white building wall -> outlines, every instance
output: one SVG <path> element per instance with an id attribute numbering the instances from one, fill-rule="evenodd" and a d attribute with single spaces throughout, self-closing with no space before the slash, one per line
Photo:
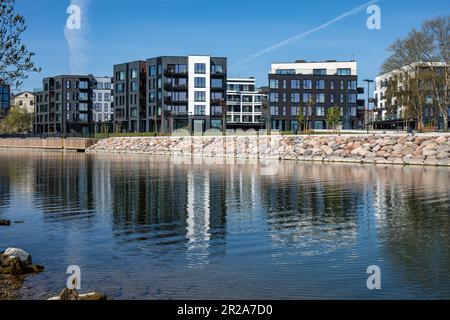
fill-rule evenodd
<path id="1" fill-rule="evenodd" d="M 332 75 L 336 74 L 338 69 L 351 69 L 351 75 L 357 75 L 357 62 L 299 62 L 297 63 L 275 63 L 271 65 L 270 74 L 276 74 L 277 70 L 284 69 L 290 69 L 295 70 L 297 74 L 313 74 L 314 69 L 327 69 L 327 75 Z"/>
<path id="2" fill-rule="evenodd" d="M 112 90 L 112 83 L 111 78 L 107 77 L 95 77 L 95 81 L 98 83 L 103 83 L 103 89 L 93 89 L 93 111 L 94 121 L 96 122 L 113 121 L 113 110 L 112 105 L 113 101 Z M 97 104 L 101 104 L 101 108 L 98 112 L 96 108 Z M 109 101 L 106 101 L 105 94 L 109 94 Z M 108 84 L 110 89 L 105 89 L 105 83 Z M 99 94 L 101 94 L 101 100 L 99 100 Z M 105 104 L 107 108 L 105 112 Z M 99 120 L 99 115 L 102 120 Z M 105 115 L 106 117 L 107 120 L 105 120 Z"/>
<path id="3" fill-rule="evenodd" d="M 189 89 L 188 94 L 188 110 L 189 114 L 195 115 L 195 105 L 203 105 L 205 108 L 205 115 L 210 116 L 211 85 L 211 60 L 210 56 L 189 56 L 188 59 L 188 73 L 189 71 L 188 80 Z M 204 63 L 206 66 L 206 74 L 195 74 L 195 63 Z M 205 77 L 206 88 L 195 88 L 195 77 Z M 195 91 L 205 91 L 206 102 L 195 102 Z"/>

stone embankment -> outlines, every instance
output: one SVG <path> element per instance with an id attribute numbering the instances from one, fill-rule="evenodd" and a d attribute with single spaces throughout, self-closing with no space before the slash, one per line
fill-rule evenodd
<path id="1" fill-rule="evenodd" d="M 424 135 L 357 135 L 289 136 L 243 136 L 211 137 L 145 137 L 111 138 L 100 141 L 88 149 L 87 153 L 135 153 L 159 155 L 177 155 L 211 157 L 294 160 L 301 161 L 336 162 L 412 165 L 450 166 L 450 134 L 432 136 Z"/>

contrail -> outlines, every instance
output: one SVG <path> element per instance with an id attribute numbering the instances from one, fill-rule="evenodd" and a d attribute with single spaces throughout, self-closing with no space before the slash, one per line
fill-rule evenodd
<path id="1" fill-rule="evenodd" d="M 64 30 L 64 34 L 68 44 L 70 55 L 69 60 L 70 70 L 72 74 L 81 73 L 85 72 L 86 67 L 88 60 L 88 55 L 86 54 L 88 43 L 87 44 L 88 21 L 88 10 L 91 0 L 71 0 L 69 5 L 78 6 L 81 11 L 80 22 L 81 20 L 81 25 L 77 28 L 73 29 L 69 29 L 66 24 Z"/>
<path id="2" fill-rule="evenodd" d="M 291 43 L 311 34 L 324 29 L 334 24 L 339 21 L 348 17 L 356 14 L 367 8 L 370 4 L 374 4 L 379 0 L 372 0 L 345 13 L 340 15 L 337 17 L 315 28 L 305 32 L 292 37 L 260 51 L 243 60 L 236 64 L 237 65 L 243 64 L 274 50 Z"/>

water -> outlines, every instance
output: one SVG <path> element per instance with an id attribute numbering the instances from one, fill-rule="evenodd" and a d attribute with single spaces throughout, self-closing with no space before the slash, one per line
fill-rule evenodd
<path id="1" fill-rule="evenodd" d="M 399 167 L 346 164 L 317 164 L 286 162 L 280 163 L 276 175 L 270 176 L 261 175 L 261 166 L 256 163 L 236 164 L 178 164 L 170 158 L 132 155 L 90 155 L 70 153 L 2 150 L 0 154 L 0 218 L 24 222 L 0 229 L 0 250 L 10 246 L 23 248 L 32 254 L 35 263 L 44 264 L 46 272 L 26 278 L 20 291 L 23 299 L 43 299 L 61 291 L 67 280 L 66 267 L 77 264 L 82 270 L 82 292 L 103 291 L 115 299 L 302 299 L 324 298 L 355 299 L 450 299 L 450 168 Z M 368 291 L 366 268 L 371 265 L 379 265 L 382 273 L 382 290 Z"/>

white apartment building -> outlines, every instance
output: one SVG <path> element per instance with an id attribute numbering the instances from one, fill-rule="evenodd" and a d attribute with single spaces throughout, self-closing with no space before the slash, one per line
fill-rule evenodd
<path id="1" fill-rule="evenodd" d="M 252 128 L 260 130 L 263 124 L 262 109 L 264 95 L 258 90 L 255 87 L 256 83 L 255 78 L 229 78 L 227 81 L 227 127 L 235 129 L 248 129 Z"/>
<path id="2" fill-rule="evenodd" d="M 33 113 L 35 112 L 34 107 L 35 109 L 35 97 L 34 93 L 26 91 L 26 92 L 19 93 L 15 95 L 12 97 L 11 106 L 16 106 L 27 109 L 28 113 Z"/>
<path id="3" fill-rule="evenodd" d="M 109 122 L 113 121 L 113 109 L 112 105 L 113 101 L 112 92 L 112 79 L 109 77 L 95 77 L 93 85 L 93 121 L 96 123 Z"/>

